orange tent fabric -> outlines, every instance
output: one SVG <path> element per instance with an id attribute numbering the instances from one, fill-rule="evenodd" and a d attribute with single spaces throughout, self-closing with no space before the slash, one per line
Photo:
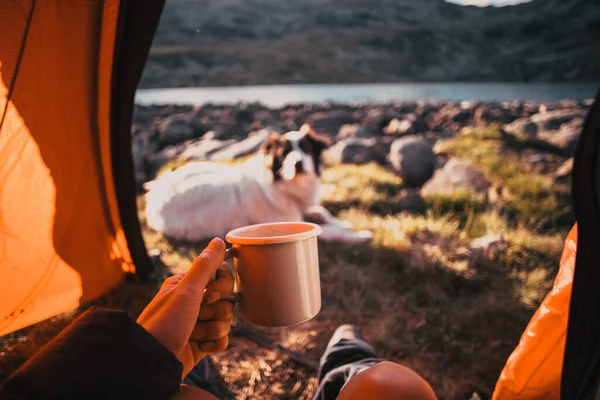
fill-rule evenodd
<path id="1" fill-rule="evenodd" d="M 118 42 L 128 43 L 120 26 L 124 19 L 124 6 L 120 0 L 92 1 L 67 0 L 3 0 L 0 4 L 0 314 L 0 336 L 73 308 L 106 292 L 120 283 L 126 272 L 135 272 L 129 241 L 135 243 L 137 253 L 146 255 L 136 218 L 130 211 L 134 196 L 121 202 L 114 177 L 132 172 L 119 182 L 134 182 L 130 158 L 130 171 L 115 172 L 115 148 L 120 156 L 129 152 L 131 148 L 118 149 L 115 145 L 129 142 L 130 119 L 123 118 L 118 125 L 114 105 L 118 90 L 114 84 L 119 78 Z M 123 226 L 123 219 L 134 233 L 137 225 L 137 238 L 126 237 Z M 131 97 L 128 109 L 130 118 L 136 81 L 127 88 Z M 157 15 L 144 46 L 148 51 L 157 19 Z M 128 16 L 135 15 L 130 7 Z"/>
<path id="2" fill-rule="evenodd" d="M 560 398 L 561 377 L 568 321 L 570 300 L 573 280 L 577 248 L 577 224 L 570 232 L 566 240 L 560 263 L 560 268 L 554 283 L 553 288 L 546 297 L 530 321 L 518 345 L 509 358 L 496 385 L 492 400 L 510 399 L 514 400 L 525 399 L 556 399 Z"/>

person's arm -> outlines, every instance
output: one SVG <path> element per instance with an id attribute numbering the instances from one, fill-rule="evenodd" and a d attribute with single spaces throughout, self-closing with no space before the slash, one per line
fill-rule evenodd
<path id="1" fill-rule="evenodd" d="M 224 300 L 233 290 L 233 279 L 227 265 L 223 263 L 226 245 L 219 239 L 214 239 L 195 261 L 187 272 L 178 274 L 166 280 L 158 293 L 135 322 L 124 312 L 90 308 L 12 375 L 0 390 L 0 400 L 53 398 L 168 399 L 192 392 L 184 386 L 180 387 L 181 381 L 200 360 L 210 353 L 227 348 L 229 330 L 232 322 L 233 304 Z M 209 392 L 193 391 L 200 398 L 215 399 Z M 209 283 L 216 271 L 218 280 Z"/>
<path id="2" fill-rule="evenodd" d="M 84 313 L 39 352 L 29 360 L 7 380 L 0 394 L 0 399 L 85 398 L 125 398 L 168 399 L 178 391 L 182 373 L 182 363 L 154 337 L 128 316 L 125 312 L 100 309 L 90 309 Z"/>

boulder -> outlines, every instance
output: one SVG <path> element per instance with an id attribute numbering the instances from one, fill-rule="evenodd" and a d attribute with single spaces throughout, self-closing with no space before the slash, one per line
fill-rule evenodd
<path id="1" fill-rule="evenodd" d="M 571 176 L 573 167 L 573 158 L 571 158 L 566 161 L 554 172 L 553 176 L 556 181 L 561 183 L 566 182 L 568 182 Z"/>
<path id="2" fill-rule="evenodd" d="M 569 156 L 573 154 L 578 137 L 581 131 L 584 119 L 584 114 L 583 110 L 570 110 L 564 110 L 546 111 L 535 114 L 528 118 L 520 118 L 511 123 L 504 126 L 504 131 L 515 138 L 520 141 L 536 143 L 547 147 L 559 153 Z"/>
<path id="3" fill-rule="evenodd" d="M 402 136 L 416 133 L 415 125 L 413 120 L 408 119 L 404 119 L 400 120 L 394 117 L 389 123 L 383 130 L 386 135 L 397 136 Z"/>
<path id="4" fill-rule="evenodd" d="M 374 107 L 369 109 L 365 110 L 363 119 L 362 120 L 362 125 L 366 126 L 370 131 L 377 135 L 381 135 L 383 133 L 383 129 L 395 118 L 399 117 L 383 110 L 379 107 Z"/>
<path id="5" fill-rule="evenodd" d="M 354 137 L 358 136 L 358 134 L 360 126 L 359 124 L 345 124 L 340 127 L 340 128 L 336 137 L 337 140 L 340 140 Z"/>
<path id="6" fill-rule="evenodd" d="M 429 129 L 429 126 L 425 119 L 413 113 L 408 113 L 403 116 L 402 119 L 398 118 L 394 118 L 383 128 L 383 132 L 387 135 L 394 136 L 399 136 L 410 135 L 423 132 Z"/>
<path id="7" fill-rule="evenodd" d="M 474 193 L 480 193 L 485 194 L 491 185 L 482 172 L 472 165 L 468 159 L 455 158 L 448 161 L 442 168 L 437 170 L 432 177 L 422 188 L 421 193 L 424 197 L 432 195 L 443 194 L 450 194 L 457 190 L 468 190 Z"/>
<path id="8" fill-rule="evenodd" d="M 542 141 L 547 143 L 555 147 L 560 150 L 562 154 L 570 156 L 573 155 L 578 138 L 582 130 L 584 119 L 583 117 L 578 117 L 566 123 L 564 123 L 555 131 L 546 130 L 538 132 L 537 138 Z"/>
<path id="9" fill-rule="evenodd" d="M 421 214 L 426 212 L 427 206 L 425 201 L 421 195 L 417 192 L 415 192 L 410 189 L 399 199 L 398 203 L 398 207 L 404 212 L 411 214 Z"/>
<path id="10" fill-rule="evenodd" d="M 363 164 L 371 162 L 383 162 L 386 153 L 384 152 L 385 144 L 381 144 L 376 138 L 362 138 L 354 137 L 340 140 L 334 145 L 324 151 L 322 155 L 323 163 L 328 166 L 332 166 L 340 164 Z"/>
<path id="11" fill-rule="evenodd" d="M 506 124 L 518 119 L 520 115 L 513 110 L 504 109 L 500 104 L 493 102 L 489 103 L 482 103 L 475 111 L 473 117 L 473 121 L 476 125 L 483 126 L 493 123 L 501 123 Z"/>
<path id="12" fill-rule="evenodd" d="M 242 127 L 234 123 L 226 122 L 228 123 L 215 123 L 206 126 L 209 128 L 210 137 L 214 139 L 223 140 L 240 140 L 246 137 L 248 131 Z"/>
<path id="13" fill-rule="evenodd" d="M 156 128 L 158 132 L 158 143 L 161 148 L 166 146 L 173 145 L 195 138 L 195 133 L 192 124 L 191 118 L 189 114 L 176 114 L 164 118 L 157 124 Z"/>
<path id="14" fill-rule="evenodd" d="M 549 131 L 558 130 L 563 124 L 571 122 L 572 120 L 583 116 L 583 111 L 567 109 L 558 110 L 547 112 L 541 112 L 532 116 L 531 117 L 531 121 L 540 127 L 540 131 Z"/>
<path id="15" fill-rule="evenodd" d="M 308 116 L 304 122 L 308 122 L 314 130 L 320 133 L 324 133 L 333 136 L 337 134 L 341 126 L 347 124 L 352 124 L 356 122 L 351 111 L 347 110 L 332 110 L 330 111 L 322 111 L 314 113 Z"/>
<path id="16" fill-rule="evenodd" d="M 194 161 L 209 160 L 210 155 L 236 143 L 236 140 L 226 140 L 224 141 L 207 138 L 202 138 L 202 139 L 185 143 L 182 147 L 182 152 L 176 157 L 179 158 Z"/>
<path id="17" fill-rule="evenodd" d="M 516 120 L 511 123 L 504 126 L 504 130 L 520 140 L 531 140 L 537 137 L 538 130 L 538 126 L 528 118 L 521 118 Z"/>
<path id="18" fill-rule="evenodd" d="M 388 156 L 388 160 L 395 172 L 402 177 L 405 183 L 410 186 L 420 186 L 430 179 L 434 172 L 437 162 L 436 156 L 433 154 L 432 147 L 430 142 L 422 138 L 414 136 L 408 136 L 396 140 L 391 144 Z"/>
<path id="19" fill-rule="evenodd" d="M 183 160 L 196 161 L 209 160 L 212 154 L 236 143 L 235 140 L 222 141 L 213 139 L 204 136 L 203 138 L 185 142 L 172 146 L 168 146 L 158 151 L 146 155 L 145 163 L 146 163 L 147 178 L 152 179 L 161 167 L 167 163 L 179 159 Z"/>

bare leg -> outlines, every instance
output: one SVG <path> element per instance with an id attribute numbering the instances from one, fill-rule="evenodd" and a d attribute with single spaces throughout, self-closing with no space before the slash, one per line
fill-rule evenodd
<path id="1" fill-rule="evenodd" d="M 397 364 L 390 362 L 382 362 L 367 369 L 359 373 L 350 379 L 340 392 L 337 400 L 431 400 L 435 400 L 436 397 L 431 387 L 422 377 L 412 370 Z"/>
<path id="2" fill-rule="evenodd" d="M 318 375 L 319 386 L 313 400 L 427 400 L 436 400 L 436 396 L 427 382 L 415 372 L 410 369 L 397 364 L 385 361 L 377 357 L 375 349 L 363 339 L 358 328 L 351 325 L 342 325 L 334 333 L 321 359 Z"/>

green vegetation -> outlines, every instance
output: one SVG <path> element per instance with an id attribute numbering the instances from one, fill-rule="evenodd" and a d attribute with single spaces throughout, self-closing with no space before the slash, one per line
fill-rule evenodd
<path id="1" fill-rule="evenodd" d="M 457 137 L 446 142 L 443 151 L 447 156 L 470 158 L 499 190 L 499 198 L 491 203 L 487 197 L 465 191 L 425 199 L 425 212 L 413 212 L 403 200 L 407 194 L 401 179 L 377 165 L 343 165 L 327 169 L 323 175 L 322 197 L 324 205 L 342 219 L 352 221 L 356 229 L 370 229 L 375 235 L 371 244 L 351 247 L 327 243 L 320 244 L 323 307 L 319 316 L 308 323 L 279 330 L 263 329 L 262 333 L 317 361 L 337 324 L 352 322 L 362 327 L 367 340 L 374 344 L 380 356 L 413 368 L 431 382 L 440 399 L 469 399 L 473 392 L 489 399 L 499 374 L 530 318 L 550 287 L 556 273 L 564 239 L 573 222 L 569 211 L 568 188 L 555 184 L 547 172 L 522 161 L 522 149 L 512 148 L 504 141 L 497 126 L 478 130 L 466 129 Z M 299 365 L 275 350 L 266 349 L 234 336 L 229 350 L 213 357 L 230 389 L 239 398 L 291 398 L 310 399 L 316 386 L 315 372 Z M 162 260 L 169 268 L 153 282 L 146 284 L 131 282 L 98 302 L 128 309 L 134 315 L 141 310 L 141 303 L 150 298 L 165 275 L 185 270 L 206 243 L 188 243 L 169 239 L 147 227 L 143 216 L 144 200 L 140 195 L 138 203 L 143 231 L 148 248 L 162 250 Z M 477 257 L 470 251 L 469 242 L 484 235 L 503 235 L 505 242 L 487 257 Z M 39 326 L 30 335 L 40 334 Z M 181 164 L 170 164 L 167 169 Z"/>
<path id="2" fill-rule="evenodd" d="M 572 218 L 570 214 L 569 189 L 566 185 L 557 185 L 551 177 L 546 174 L 542 174 L 536 166 L 523 162 L 520 156 L 523 149 L 510 147 L 502 138 L 500 126 L 496 125 L 481 129 L 465 128 L 457 138 L 449 140 L 444 147 L 444 151 L 454 156 L 470 158 L 483 171 L 492 182 L 502 187 L 501 199 L 502 203 L 500 207 L 510 214 L 509 223 L 513 224 L 524 224 L 530 227 L 549 229 L 555 231 L 561 231 L 566 225 L 570 225 Z"/>

